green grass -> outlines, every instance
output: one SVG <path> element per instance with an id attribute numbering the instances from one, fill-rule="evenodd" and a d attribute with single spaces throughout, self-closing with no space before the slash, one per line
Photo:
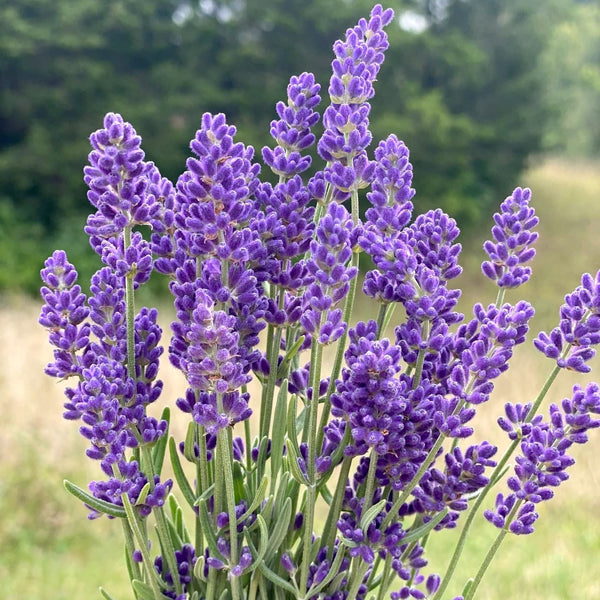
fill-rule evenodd
<path id="1" fill-rule="evenodd" d="M 35 325 L 38 306 L 19 299 L 0 311 L 0 359 L 4 367 L 0 375 L 2 430 L 0 437 L 0 600 L 31 598 L 50 600 L 98 599 L 97 586 L 103 585 L 119 600 L 132 599 L 126 579 L 119 523 L 105 519 L 86 521 L 86 509 L 63 489 L 62 480 L 67 477 L 82 486 L 99 474 L 83 455 L 84 445 L 73 424 L 61 420 L 62 387 L 41 374 L 44 362 L 51 356 L 42 330 Z M 481 586 L 479 598 L 490 600 L 555 600 L 600 598 L 600 583 L 597 576 L 600 553 L 600 485 L 596 457 L 600 455 L 600 431 L 586 447 L 577 449 L 578 464 L 572 469 L 571 480 L 558 490 L 556 499 L 543 505 L 534 536 L 509 536 Z M 556 161 L 532 168 L 522 181 L 533 189 L 535 206 L 541 218 L 540 237 L 532 281 L 522 290 L 506 295 L 509 302 L 524 297 L 537 306 L 534 329 L 554 327 L 562 296 L 577 285 L 582 271 L 596 272 L 600 267 L 600 176 L 593 166 L 564 165 Z M 482 407 L 476 438 L 505 443 L 494 422 L 505 400 L 526 402 L 536 393 L 552 365 L 529 347 L 522 347 L 515 356 L 512 374 L 502 379 L 491 402 Z M 461 309 L 468 314 L 473 301 L 494 302 L 495 287 L 480 275 L 481 243 L 488 235 L 488 227 L 463 242 L 465 272 L 457 284 L 465 290 Z M 448 591 L 448 599 L 459 593 L 461 585 L 475 570 L 497 531 L 480 517 L 457 574 L 456 584 Z M 457 536 L 454 530 L 432 536 L 428 550 L 432 570 L 442 572 Z M 547 401 L 560 401 L 574 383 L 591 379 L 564 373 Z M 180 389 L 180 378 L 170 373 L 166 379 L 164 397 L 172 404 Z M 365 316 L 371 305 L 363 301 L 360 306 Z M 184 428 L 183 422 L 174 425 L 180 436 Z"/>

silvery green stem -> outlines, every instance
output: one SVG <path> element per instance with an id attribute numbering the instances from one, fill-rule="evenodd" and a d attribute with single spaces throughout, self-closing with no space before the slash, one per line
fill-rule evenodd
<path id="1" fill-rule="evenodd" d="M 378 314 L 377 321 L 377 335 L 379 340 L 384 330 L 384 326 L 386 318 L 387 313 L 389 308 L 389 304 L 381 304 Z"/>
<path id="2" fill-rule="evenodd" d="M 479 569 L 468 590 L 464 600 L 472 600 L 481 581 L 490 564 L 508 532 L 504 527 L 499 533 L 483 560 Z M 510 513 L 509 517 L 514 516 L 515 510 L 521 504 L 518 502 Z"/>
<path id="3" fill-rule="evenodd" d="M 312 389 L 312 395 L 309 408 L 308 423 L 305 423 L 305 430 L 308 426 L 308 456 L 306 468 L 308 481 L 306 500 L 307 498 L 304 527 L 302 562 L 300 588 L 303 592 L 307 591 L 310 548 L 312 544 L 312 535 L 313 531 L 317 490 L 316 479 L 316 467 L 315 462 L 317 450 L 316 446 L 317 440 L 317 425 L 321 368 L 323 347 L 314 334 L 313 336 L 311 350 L 310 373 L 310 385 Z M 320 325 L 323 321 L 323 316 L 321 316 Z"/>
<path id="4" fill-rule="evenodd" d="M 369 467 L 367 475 L 364 499 L 364 503 L 362 509 L 362 514 L 369 510 L 373 502 L 375 483 L 375 478 L 378 455 L 374 448 L 371 448 L 369 459 Z"/>
<path id="5" fill-rule="evenodd" d="M 229 517 L 230 549 L 230 561 L 233 566 L 237 565 L 238 561 L 238 540 L 236 508 L 231 455 L 228 431 L 224 429 L 220 429 L 217 436 L 218 451 L 222 456 L 223 471 L 227 509 Z M 231 584 L 233 600 L 238 600 L 241 598 L 240 593 L 240 582 L 238 577 L 231 576 Z M 219 393 L 218 398 L 218 403 L 223 404 Z M 221 477 L 219 472 L 216 477 Z"/>
<path id="6" fill-rule="evenodd" d="M 348 478 L 353 457 L 349 456 L 344 456 L 341 466 L 338 480 L 335 491 L 333 495 L 333 501 L 328 513 L 323 531 L 322 540 L 323 547 L 328 547 L 328 561 L 332 556 L 336 533 L 336 526 L 343 502 L 345 489 Z"/>

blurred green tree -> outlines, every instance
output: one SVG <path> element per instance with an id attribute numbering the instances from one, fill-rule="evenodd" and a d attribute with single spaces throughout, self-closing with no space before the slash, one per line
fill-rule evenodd
<path id="1" fill-rule="evenodd" d="M 88 150 L 87 135 L 99 126 L 104 112 L 119 111 L 142 134 L 147 157 L 157 163 L 164 175 L 175 178 L 184 166 L 188 143 L 204 111 L 225 112 L 240 131 L 240 138 L 258 148 L 268 141 L 268 130 L 275 102 L 282 97 L 290 74 L 313 70 L 326 95 L 333 40 L 372 7 L 370 0 L 49 0 L 0 0 L 0 224 L 6 248 L 26 237 L 32 242 L 20 248 L 20 270 L 36 274 L 44 254 L 60 239 L 73 248 L 72 260 L 86 262 L 86 240 L 72 224 L 89 210 L 81 177 Z M 393 131 L 410 146 L 420 207 L 440 205 L 459 219 L 472 222 L 509 191 L 528 156 L 540 149 L 544 118 L 538 62 L 553 15 L 547 8 L 557 0 L 539 3 L 522 0 L 394 0 L 389 3 L 401 17 L 389 29 L 391 47 L 377 87 L 372 120 L 374 143 Z M 37 275 L 9 276 L 0 277 L 0 287 L 19 286 L 34 290 Z"/>

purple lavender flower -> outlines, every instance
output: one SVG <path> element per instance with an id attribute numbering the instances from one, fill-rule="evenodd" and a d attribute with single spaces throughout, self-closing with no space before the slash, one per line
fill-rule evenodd
<path id="1" fill-rule="evenodd" d="M 310 147 L 316 141 L 311 129 L 319 120 L 319 115 L 314 109 L 320 102 L 320 85 L 315 82 L 314 75 L 310 73 L 303 73 L 299 76 L 293 76 L 287 88 L 288 98 L 287 106 L 283 101 L 277 102 L 276 109 L 279 119 L 271 122 L 270 132 L 277 144 L 275 150 L 265 146 L 262 150 L 263 160 L 276 174 L 283 178 L 290 178 L 306 170 L 311 165 L 311 157 L 301 155 L 302 151 Z"/>
<path id="2" fill-rule="evenodd" d="M 461 251 L 461 245 L 454 242 L 460 233 L 455 221 L 439 209 L 418 216 L 408 231 L 409 243 L 414 249 L 417 261 L 433 271 L 439 277 L 445 281 L 455 278 L 463 271 L 458 263 L 458 257 Z"/>
<path id="3" fill-rule="evenodd" d="M 574 464 L 574 459 L 566 453 L 573 443 L 586 443 L 588 430 L 600 427 L 600 419 L 593 417 L 600 414 L 600 389 L 596 383 L 590 383 L 584 390 L 579 386 L 573 387 L 573 396 L 563 400 L 561 409 L 553 403 L 550 408 L 550 419 L 546 422 L 537 419 L 529 423 L 528 433 L 523 436 L 521 443 L 521 455 L 516 458 L 515 475 L 510 477 L 507 482 L 511 493 L 506 496 L 499 494 L 496 499 L 495 511 L 488 510 L 484 513 L 487 520 L 499 528 L 505 528 L 518 535 L 533 533 L 533 524 L 539 516 L 535 509 L 535 505 L 554 496 L 553 488 L 557 487 L 569 477 L 565 470 Z M 514 417 L 512 407 L 507 410 L 507 415 L 512 422 Z"/>
<path id="4" fill-rule="evenodd" d="M 189 145 L 198 158 L 189 158 L 186 164 L 188 169 L 180 177 L 177 183 L 175 210 L 176 242 L 190 257 L 216 256 L 218 244 L 222 245 L 219 257 L 223 260 L 230 234 L 242 223 L 247 222 L 253 211 L 251 196 L 258 184 L 257 175 L 260 169 L 252 160 L 254 153 L 253 148 L 234 142 L 235 127 L 227 125 L 224 114 L 212 115 L 206 112 L 202 117 L 202 126 Z"/>
<path id="5" fill-rule="evenodd" d="M 467 347 L 460 354 L 461 361 L 453 368 L 448 384 L 448 390 L 456 396 L 474 404 L 479 404 L 487 401 L 494 387 L 491 380 L 497 378 L 500 374 L 508 369 L 508 362 L 512 355 L 515 346 L 525 340 L 529 325 L 528 324 L 534 313 L 533 307 L 527 301 L 520 301 L 514 306 L 506 304 L 499 308 L 490 304 L 486 310 L 481 304 L 476 304 L 474 308 L 475 318 L 472 325 L 479 324 L 479 333 L 471 338 Z"/>
<path id="6" fill-rule="evenodd" d="M 384 58 L 384 52 L 388 46 L 387 36 L 383 29 L 394 18 L 392 9 L 383 10 L 380 4 L 373 8 L 369 21 L 363 19 L 352 29 L 347 29 L 345 42 L 339 41 L 334 44 L 333 74 L 330 81 L 329 90 L 331 104 L 325 111 L 323 118 L 325 131 L 318 144 L 319 155 L 330 164 L 325 173 L 325 179 L 344 194 L 361 188 L 369 184 L 373 176 L 374 164 L 367 159 L 365 150 L 371 141 L 371 135 L 368 129 L 369 100 L 374 94 L 373 84 Z"/>
<path id="7" fill-rule="evenodd" d="M 513 192 L 501 205 L 501 212 L 494 214 L 495 225 L 492 229 L 493 241 L 486 241 L 483 247 L 491 260 L 482 262 L 482 271 L 484 275 L 496 282 L 499 287 L 510 288 L 515 288 L 528 281 L 531 275 L 531 268 L 523 265 L 533 259 L 536 250 L 532 247 L 539 235 L 531 230 L 538 224 L 539 220 L 535 215 L 535 211 L 529 204 L 531 197 L 531 189 L 518 187 Z"/>
<path id="8" fill-rule="evenodd" d="M 193 570 L 197 559 L 194 547 L 190 544 L 184 544 L 180 549 L 175 551 L 175 558 L 180 581 L 183 587 L 184 594 L 187 591 L 189 586 L 192 581 L 193 575 Z M 163 580 L 173 589 L 174 584 L 172 574 L 168 569 L 165 563 L 164 557 L 160 555 L 155 558 L 154 565 L 157 572 L 161 575 Z M 175 592 L 171 589 L 163 592 L 163 596 L 177 600 Z"/>
<path id="9" fill-rule="evenodd" d="M 102 261 L 112 269 L 117 276 L 124 279 L 129 278 L 133 280 L 135 290 L 142 284 L 147 282 L 151 275 L 153 267 L 153 262 L 150 244 L 144 240 L 140 232 L 134 232 L 131 237 L 131 243 L 125 251 L 124 246 L 124 241 L 121 236 L 115 244 L 114 241 L 102 240 L 98 248 L 101 254 Z"/>
<path id="10" fill-rule="evenodd" d="M 89 345 L 90 325 L 85 322 L 89 314 L 89 309 L 85 306 L 86 297 L 77 283 L 78 274 L 74 267 L 68 260 L 65 252 L 57 250 L 45 263 L 45 267 L 41 272 L 41 277 L 45 285 L 40 289 L 44 302 L 38 322 L 49 331 L 49 341 L 54 347 L 54 362 L 47 364 L 46 373 L 55 377 L 64 378 L 81 373 L 80 356 Z"/>
<path id="11" fill-rule="evenodd" d="M 560 324 L 549 335 L 544 332 L 540 333 L 534 341 L 535 347 L 549 358 L 554 359 L 559 367 L 587 374 L 592 368 L 587 364 L 596 354 L 595 346 L 600 342 L 600 270 L 594 279 L 588 272 L 582 276 L 581 284 L 572 293 L 565 296 L 565 302 L 560 309 Z"/>
<path id="12" fill-rule="evenodd" d="M 316 237 L 311 243 L 311 256 L 307 263 L 308 271 L 315 280 L 307 289 L 303 298 L 304 309 L 301 319 L 302 324 L 308 333 L 317 335 L 320 343 L 327 344 L 338 340 L 345 332 L 347 325 L 342 319 L 342 311 L 337 306 L 348 293 L 351 279 L 357 275 L 357 268 L 349 265 L 357 235 L 357 229 L 353 224 L 348 212 L 342 205 L 331 204 L 326 215 L 320 221 L 316 230 Z"/>
<path id="13" fill-rule="evenodd" d="M 412 166 L 409 160 L 409 151 L 405 144 L 392 134 L 385 140 L 380 142 L 375 151 L 375 159 L 376 163 L 371 190 L 366 196 L 372 205 L 366 212 L 367 223 L 366 228 L 370 225 L 376 231 L 389 236 L 395 236 L 410 220 L 413 207 L 411 200 L 415 192 L 411 187 L 412 179 Z"/>
<path id="14" fill-rule="evenodd" d="M 144 153 L 141 149 L 141 139 L 130 124 L 124 121 L 120 114 L 108 113 L 104 120 L 104 128 L 93 133 L 89 138 L 93 149 L 89 156 L 90 165 L 84 168 L 84 181 L 89 186 L 88 199 L 98 211 L 89 217 L 86 231 L 91 237 L 91 245 L 100 255 L 101 251 L 101 240 L 118 236 L 128 227 L 141 224 L 148 224 L 155 219 L 161 207 L 146 195 L 148 185 L 156 170 L 154 163 L 144 163 Z"/>
<path id="15" fill-rule="evenodd" d="M 457 446 L 444 456 L 445 466 L 443 471 L 433 467 L 427 471 L 413 492 L 416 499 L 412 506 L 413 510 L 420 513 L 426 513 L 425 522 L 448 506 L 449 512 L 435 528 L 437 530 L 456 527 L 456 522 L 459 517 L 459 512 L 467 509 L 469 496 L 484 488 L 489 482 L 489 478 L 485 476 L 485 468 L 497 466 L 491 458 L 497 452 L 497 448 L 487 442 L 474 446 L 469 446 L 464 453 Z"/>
<path id="16" fill-rule="evenodd" d="M 351 346 L 346 353 L 346 366 L 342 371 L 342 380 L 337 387 L 337 393 L 332 395 L 332 415 L 347 418 L 356 449 L 372 447 L 381 455 L 388 451 L 387 438 L 393 436 L 397 428 L 402 426 L 398 417 L 406 411 L 406 400 L 402 395 L 406 392 L 397 376 L 400 371 L 400 352 L 398 347 L 392 344 L 386 338 L 381 341 L 369 339 L 368 333 L 377 328 L 373 320 L 366 326 L 350 331 Z M 359 331 L 367 335 L 359 337 Z"/>

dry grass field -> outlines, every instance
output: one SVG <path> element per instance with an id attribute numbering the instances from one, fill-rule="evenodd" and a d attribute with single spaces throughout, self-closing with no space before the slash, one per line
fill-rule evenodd
<path id="1" fill-rule="evenodd" d="M 43 367 L 52 355 L 44 332 L 36 323 L 40 305 L 31 299 L 5 298 L 0 301 L 0 577 L 0 599 L 37 598 L 47 600 L 95 598 L 97 586 L 103 584 L 120 600 L 132 597 L 126 583 L 118 523 L 104 519 L 88 523 L 85 508 L 65 492 L 60 482 L 67 477 L 83 487 L 98 474 L 94 465 L 82 455 L 84 446 L 74 423 L 61 420 L 62 385 L 43 375 Z M 535 534 L 521 538 L 510 536 L 480 590 L 480 598 L 492 600 L 559 600 L 600 598 L 600 581 L 598 570 L 600 559 L 600 430 L 588 445 L 576 449 L 577 463 L 571 473 L 571 480 L 558 490 L 556 499 L 543 505 Z M 580 167 L 553 161 L 531 169 L 523 181 L 533 189 L 534 204 L 542 221 L 533 280 L 523 289 L 507 294 L 507 302 L 527 298 L 538 310 L 532 333 L 553 327 L 563 295 L 576 286 L 583 271 L 595 273 L 600 267 L 600 175 L 594 165 Z M 534 397 L 553 365 L 533 349 L 530 342 L 516 352 L 511 370 L 499 381 L 493 400 L 481 409 L 476 437 L 506 444 L 494 422 L 506 400 L 524 402 Z M 462 310 L 468 314 L 473 301 L 494 302 L 494 287 L 479 274 L 481 241 L 488 235 L 487 228 L 463 243 L 465 273 L 457 284 L 465 289 Z M 457 585 L 474 570 L 496 531 L 482 519 L 465 555 Z M 442 572 L 457 532 L 449 531 L 431 540 L 431 568 Z M 545 407 L 569 394 L 573 384 L 595 379 L 564 372 L 550 392 Z M 182 387 L 178 374 L 166 369 L 164 401 L 172 404 Z M 359 304 L 362 314 L 367 316 L 368 304 Z M 593 365 L 598 376 L 600 361 L 596 358 Z M 175 428 L 176 435 L 184 428 L 181 422 Z"/>

